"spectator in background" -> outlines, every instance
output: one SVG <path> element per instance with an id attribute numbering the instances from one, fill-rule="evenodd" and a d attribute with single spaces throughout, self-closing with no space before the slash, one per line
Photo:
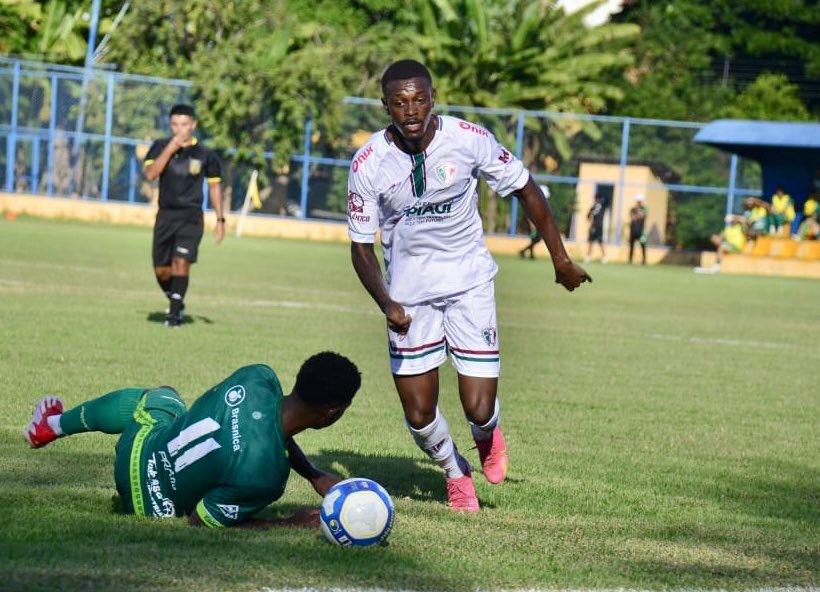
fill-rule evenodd
<path id="1" fill-rule="evenodd" d="M 790 195 L 786 194 L 782 186 L 778 186 L 775 192 L 772 196 L 771 203 L 770 228 L 769 229 L 770 234 L 777 234 L 783 226 L 791 223 L 795 217 L 795 213 L 793 201 Z"/>
<path id="2" fill-rule="evenodd" d="M 603 196 L 599 192 L 595 196 L 595 202 L 588 212 L 587 217 L 590 222 L 588 241 L 589 241 L 587 254 L 584 261 L 588 263 L 591 259 L 593 244 L 597 242 L 601 251 L 601 263 L 606 264 L 607 259 L 603 242 L 603 220 L 606 209 L 606 204 Z"/>
<path id="3" fill-rule="evenodd" d="M 755 238 L 758 236 L 766 234 L 768 230 L 770 215 L 770 204 L 759 198 L 753 197 L 749 197 L 744 200 L 744 217 L 746 218 L 747 232 L 749 238 Z"/>
<path id="4" fill-rule="evenodd" d="M 817 239 L 820 235 L 820 209 L 818 209 L 818 202 L 815 194 L 811 194 L 804 203 L 803 212 L 803 218 L 798 229 L 797 234 L 794 238 L 798 240 L 813 239 Z"/>
<path id="5" fill-rule="evenodd" d="M 712 268 L 696 267 L 694 272 L 701 273 L 715 273 L 720 270 L 724 254 L 737 253 L 741 253 L 747 241 L 746 232 L 746 220 L 745 216 L 730 215 L 725 218 L 726 223 L 725 227 L 721 233 L 712 235 L 711 240 L 716 249 L 716 263 Z"/>
<path id="6" fill-rule="evenodd" d="M 629 264 L 632 264 L 634 248 L 636 241 L 640 245 L 642 256 L 642 265 L 646 265 L 646 243 L 647 239 L 645 231 L 645 225 L 648 209 L 645 205 L 645 198 L 641 193 L 635 197 L 635 204 L 630 210 L 630 231 Z"/>

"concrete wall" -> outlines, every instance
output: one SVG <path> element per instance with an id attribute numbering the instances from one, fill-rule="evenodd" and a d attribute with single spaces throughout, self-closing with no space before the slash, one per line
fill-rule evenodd
<path id="1" fill-rule="evenodd" d="M 646 228 L 649 245 L 663 245 L 665 240 L 668 200 L 668 191 L 662 188 L 645 189 L 650 185 L 663 185 L 647 166 L 629 165 L 625 167 L 623 193 L 620 189 L 620 166 L 616 164 L 581 163 L 579 169 L 579 182 L 577 190 L 577 208 L 574 237 L 581 242 L 587 239 L 590 224 L 586 216 L 594 201 L 596 185 L 614 185 L 614 190 L 610 213 L 610 224 L 605 229 L 605 242 L 616 243 L 619 235 L 622 244 L 629 240 L 629 211 L 635 203 L 635 197 L 640 194 L 644 195 L 649 212 L 647 217 Z M 619 210 L 620 211 L 621 228 L 616 228 Z"/>
<path id="2" fill-rule="evenodd" d="M 63 198 L 0 193 L 0 212 L 27 215 L 37 217 L 153 227 L 157 208 L 152 205 Z M 249 215 L 241 223 L 242 236 L 248 236 L 327 241 L 349 242 L 346 223 L 318 221 L 265 215 Z M 700 253 L 677 253 L 661 247 L 649 247 L 647 251 L 648 264 L 669 263 L 697 265 Z M 529 239 L 523 236 L 489 235 L 484 238 L 491 253 L 514 255 L 528 243 Z M 586 247 L 586 241 L 575 242 L 566 240 L 565 245 L 570 257 L 578 261 L 582 260 Z M 628 244 L 621 247 L 610 246 L 607 251 L 609 262 L 623 262 L 627 260 Z M 240 220 L 238 214 L 227 213 L 226 218 L 226 238 L 235 237 Z M 549 255 L 544 243 L 540 243 L 535 250 L 537 258 L 548 259 Z M 205 213 L 206 230 L 213 229 L 215 215 L 211 213 Z"/>

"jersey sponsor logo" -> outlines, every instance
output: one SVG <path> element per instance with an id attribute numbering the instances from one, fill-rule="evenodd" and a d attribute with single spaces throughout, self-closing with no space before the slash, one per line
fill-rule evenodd
<path id="1" fill-rule="evenodd" d="M 237 453 L 241 448 L 241 434 L 239 428 L 239 408 L 233 408 L 231 411 L 231 432 L 232 450 Z"/>
<path id="2" fill-rule="evenodd" d="M 245 397 L 246 392 L 243 385 L 235 385 L 228 390 L 225 395 L 225 403 L 231 407 L 235 407 L 241 404 Z"/>
<path id="3" fill-rule="evenodd" d="M 498 157 L 498 160 L 505 164 L 509 163 L 512 157 L 511 153 L 507 150 L 502 148 L 500 153 Z"/>
<path id="4" fill-rule="evenodd" d="M 374 151 L 374 146 L 369 146 L 354 160 L 351 166 L 353 173 L 357 172 L 359 168 Z"/>
<path id="5" fill-rule="evenodd" d="M 488 346 L 495 346 L 497 339 L 497 330 L 493 327 L 489 327 L 482 330 L 482 337 Z"/>
<path id="6" fill-rule="evenodd" d="M 489 137 L 489 132 L 486 130 L 480 127 L 465 121 L 459 121 L 459 127 L 485 137 Z"/>
<path id="7" fill-rule="evenodd" d="M 217 504 L 218 508 L 223 515 L 230 520 L 236 520 L 238 517 L 239 509 L 239 505 L 229 504 Z"/>
<path id="8" fill-rule="evenodd" d="M 405 210 L 405 216 L 406 224 L 417 224 L 433 222 L 443 222 L 451 213 L 452 202 L 447 202 L 436 204 L 425 202 L 421 202 L 412 206 Z"/>
<path id="9" fill-rule="evenodd" d="M 152 454 L 146 465 L 146 474 L 145 485 L 147 492 L 147 498 L 151 506 L 151 512 L 153 516 L 161 518 L 174 517 L 176 516 L 175 506 L 172 500 L 164 494 L 158 475 L 156 455 Z"/>
<path id="10" fill-rule="evenodd" d="M 360 195 L 354 192 L 349 192 L 348 197 L 348 213 L 351 220 L 362 222 L 370 222 L 370 216 L 364 214 L 364 200 Z"/>
<path id="11" fill-rule="evenodd" d="M 454 180 L 456 173 L 456 166 L 449 164 L 443 164 L 435 167 L 435 175 L 442 184 L 443 186 L 447 186 L 451 185 Z"/>
<path id="12" fill-rule="evenodd" d="M 158 452 L 162 466 L 165 471 L 168 481 L 172 489 L 176 492 L 176 483 L 175 472 L 172 464 L 167 454 L 163 450 Z"/>

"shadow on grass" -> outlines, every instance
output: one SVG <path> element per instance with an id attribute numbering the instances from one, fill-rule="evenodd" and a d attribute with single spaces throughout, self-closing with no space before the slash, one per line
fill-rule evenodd
<path id="1" fill-rule="evenodd" d="M 214 324 L 214 322 L 211 318 L 201 315 L 188 315 L 186 314 L 183 319 L 181 325 L 186 325 L 200 322 L 209 325 Z M 149 312 L 146 317 L 146 321 L 151 323 L 164 324 L 166 316 L 165 312 Z"/>
<path id="2" fill-rule="evenodd" d="M 401 497 L 418 501 L 446 503 L 445 479 L 443 471 L 420 452 L 418 456 L 406 457 L 372 454 L 368 455 L 337 449 L 335 450 L 322 450 L 317 454 L 312 454 L 311 458 L 318 466 L 326 468 L 340 465 L 349 476 L 363 477 L 371 479 L 383 485 L 394 498 Z M 479 494 L 479 500 L 483 508 L 493 508 L 496 506 L 481 499 Z M 482 475 L 477 471 L 473 473 L 474 479 L 483 479 Z"/>

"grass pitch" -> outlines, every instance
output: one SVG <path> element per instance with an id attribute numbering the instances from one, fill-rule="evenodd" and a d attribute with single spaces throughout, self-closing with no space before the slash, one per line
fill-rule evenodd
<path id="1" fill-rule="evenodd" d="M 482 510 L 478 516 L 457 515 L 444 508 L 443 474 L 417 450 L 405 428 L 389 373 L 381 315 L 354 275 L 346 245 L 229 237 L 217 248 L 206 235 L 188 294 L 188 322 L 178 331 L 162 327 L 164 301 L 151 275 L 150 229 L 24 219 L 0 222 L 0 304 L 3 315 L 0 348 L 0 512 L 0 590 L 258 590 L 266 588 L 374 588 L 416 590 L 635 588 L 639 589 L 805 587 L 820 585 L 820 345 L 820 281 L 693 274 L 690 268 L 588 265 L 595 282 L 572 294 L 553 284 L 549 262 L 500 257 L 496 282 L 502 350 L 502 421 L 512 457 L 508 482 L 492 487 L 475 475 Z M 28 450 L 20 435 L 35 401 L 44 393 L 59 393 L 69 406 L 121 386 L 174 384 L 189 402 L 241 364 L 265 362 L 274 367 L 288 391 L 303 359 L 326 348 L 353 358 L 363 372 L 363 387 L 344 419 L 328 430 L 304 433 L 296 439 L 318 464 L 346 476 L 367 476 L 384 484 L 394 498 L 397 516 L 388 546 L 361 550 L 332 547 L 317 530 L 246 531 L 190 529 L 183 520 L 144 521 L 112 511 L 114 436 L 87 434 L 61 440 L 39 451 Z M 443 367 L 441 407 L 463 452 L 478 464 L 457 400 L 454 372 Z M 265 511 L 276 516 L 320 501 L 295 474 L 283 499 Z"/>

